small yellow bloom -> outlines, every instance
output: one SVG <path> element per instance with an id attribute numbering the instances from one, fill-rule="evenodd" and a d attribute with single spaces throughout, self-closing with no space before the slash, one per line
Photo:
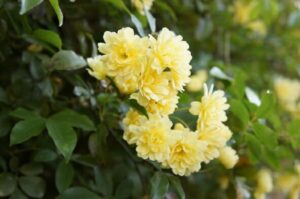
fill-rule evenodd
<path id="1" fill-rule="evenodd" d="M 188 91 L 193 92 L 200 91 L 202 88 L 207 79 L 207 71 L 205 70 L 201 70 L 197 71 L 195 75 L 191 76 L 191 80 L 190 81 L 187 85 L 187 87 L 186 87 Z"/>
<path id="2" fill-rule="evenodd" d="M 254 198 L 257 199 L 266 199 L 266 193 L 265 192 L 261 192 L 257 190 L 254 192 Z"/>
<path id="3" fill-rule="evenodd" d="M 211 126 L 205 128 L 201 131 L 198 131 L 198 139 L 202 141 L 206 141 L 208 145 L 205 151 L 204 152 L 205 158 L 205 162 L 207 163 L 212 160 L 220 156 L 220 152 L 219 150 L 225 146 L 227 141 L 229 140 L 232 135 L 232 133 L 228 127 L 222 124 Z"/>
<path id="4" fill-rule="evenodd" d="M 139 138 L 141 134 L 139 131 L 139 126 L 148 120 L 147 119 L 147 118 L 136 111 L 131 109 L 128 112 L 123 120 L 124 130 L 123 139 L 127 141 L 129 145 L 130 144 L 136 144 L 136 143 Z"/>
<path id="5" fill-rule="evenodd" d="M 262 169 L 258 172 L 257 177 L 257 185 L 256 189 L 258 192 L 265 193 L 271 192 L 273 188 L 273 182 L 272 178 L 271 173 L 269 170 L 265 169 Z"/>
<path id="6" fill-rule="evenodd" d="M 155 0 L 131 0 L 132 3 L 134 7 L 136 7 L 137 10 L 142 14 L 144 14 L 144 9 L 149 10 L 150 10 L 154 1 Z"/>
<path id="7" fill-rule="evenodd" d="M 162 162 L 166 161 L 169 157 L 170 153 L 170 147 L 169 149 L 170 141 L 170 131 L 172 124 L 172 123 L 167 117 L 153 116 L 146 122 L 142 124 L 139 128 L 139 133 L 141 134 L 138 140 L 137 141 L 137 146 L 136 150 L 138 154 L 138 156 L 144 159 L 156 160 L 157 161 Z"/>
<path id="8" fill-rule="evenodd" d="M 254 32 L 259 34 L 260 35 L 264 36 L 265 34 L 266 36 L 267 28 L 266 30 L 266 25 L 261 21 L 260 20 L 256 20 L 256 21 L 251 22 L 246 26 Z"/>
<path id="9" fill-rule="evenodd" d="M 88 58 L 87 61 L 90 68 L 91 69 L 88 69 L 89 74 L 94 77 L 98 79 L 98 80 L 102 80 L 105 79 L 106 75 L 107 75 L 107 71 L 104 64 L 103 65 L 102 56 L 97 56 L 92 58 Z"/>
<path id="10" fill-rule="evenodd" d="M 227 117 L 225 112 L 229 107 L 229 106 L 226 102 L 228 101 L 227 100 L 224 96 L 224 92 L 220 90 L 216 91 L 213 92 L 213 87 L 211 87 L 209 91 L 205 83 L 204 88 L 204 95 L 201 100 L 201 102 L 197 102 L 197 101 L 191 103 L 191 108 L 189 109 L 190 113 L 194 115 L 198 115 L 198 119 L 197 126 L 198 131 L 206 127 L 207 126 L 214 125 L 218 124 L 227 120 Z"/>
<path id="11" fill-rule="evenodd" d="M 239 24 L 245 24 L 249 22 L 251 18 L 250 16 L 253 9 L 254 4 L 252 3 L 247 3 L 244 1 L 238 0 L 237 2 L 236 0 L 233 8 L 234 14 L 234 21 Z"/>
<path id="12" fill-rule="evenodd" d="M 288 192 L 292 190 L 297 184 L 298 180 L 298 176 L 292 173 L 283 173 L 285 174 L 281 174 L 277 177 L 276 184 L 277 188 L 284 192 Z"/>
<path id="13" fill-rule="evenodd" d="M 235 150 L 230 147 L 227 146 L 223 148 L 220 151 L 220 155 L 219 159 L 222 164 L 223 164 L 225 168 L 230 169 L 234 167 L 238 161 L 239 158 L 238 155 L 237 155 Z"/>
<path id="14" fill-rule="evenodd" d="M 184 86 L 190 81 L 190 73 L 191 67 L 190 62 L 192 57 L 190 52 L 188 43 L 182 40 L 182 36 L 176 36 L 174 32 L 171 31 L 166 28 L 163 28 L 156 39 L 150 35 L 149 37 L 149 41 L 151 49 L 152 56 L 151 57 L 152 61 L 151 66 L 154 69 L 159 73 L 166 71 L 169 75 L 169 81 L 171 81 L 172 87 L 176 90 L 182 91 Z"/>
<path id="15" fill-rule="evenodd" d="M 121 28 L 117 33 L 108 31 L 104 33 L 104 36 L 103 36 L 105 43 L 99 43 L 98 46 L 99 51 L 103 54 L 102 59 L 104 65 L 107 71 L 107 75 L 117 79 L 117 85 L 120 89 L 121 85 L 123 87 L 119 90 L 124 93 L 131 93 L 137 90 L 137 82 L 142 69 L 145 62 L 145 58 L 148 50 L 148 38 L 140 38 L 139 36 L 135 35 L 133 29 L 129 28 Z M 129 83 L 131 85 L 125 85 Z"/>
<path id="16" fill-rule="evenodd" d="M 183 131 L 182 133 L 174 132 L 173 131 L 174 141 L 171 147 L 170 157 L 167 161 L 168 166 L 172 169 L 173 173 L 182 176 L 186 175 L 187 176 L 191 174 L 192 172 L 196 172 L 200 170 L 201 166 L 201 161 L 202 163 L 204 159 L 204 155 L 203 152 L 208 144 L 206 142 L 197 140 L 197 134 L 193 132 L 189 132 Z"/>

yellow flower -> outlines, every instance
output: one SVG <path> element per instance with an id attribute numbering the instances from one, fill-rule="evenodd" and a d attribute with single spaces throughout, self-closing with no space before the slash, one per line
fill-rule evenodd
<path id="1" fill-rule="evenodd" d="M 256 21 L 251 22 L 246 26 L 254 32 L 259 34 L 263 36 L 266 35 L 267 29 L 266 30 L 266 25 L 261 21 L 260 20 L 256 20 Z"/>
<path id="2" fill-rule="evenodd" d="M 207 79 L 207 71 L 205 70 L 200 70 L 198 71 L 197 71 L 195 75 L 191 76 L 191 80 L 190 81 L 187 85 L 187 87 L 186 87 L 188 91 L 193 92 L 200 91 L 202 88 L 204 84 Z"/>
<path id="3" fill-rule="evenodd" d="M 137 111 L 130 109 L 127 113 L 125 118 L 123 120 L 124 130 L 123 139 L 127 141 L 129 145 L 130 144 L 136 144 L 136 143 L 139 138 L 141 134 L 139 131 L 139 126 L 148 120 L 147 119 L 145 116 L 144 116 L 138 113 Z"/>
<path id="4" fill-rule="evenodd" d="M 269 170 L 265 169 L 261 169 L 257 174 L 257 185 L 256 189 L 258 192 L 265 193 L 271 192 L 273 188 L 273 182 L 272 178 L 271 173 Z"/>
<path id="5" fill-rule="evenodd" d="M 238 0 L 240 1 L 235 1 L 234 7 L 234 21 L 239 24 L 245 24 L 249 22 L 250 20 L 250 16 L 253 9 L 253 3 L 247 3 L 244 1 Z"/>
<path id="6" fill-rule="evenodd" d="M 89 58 L 87 60 L 88 64 L 90 67 L 90 69 L 88 69 L 89 74 L 92 76 L 93 76 L 99 80 L 101 80 L 105 79 L 107 72 L 107 71 L 104 64 L 103 65 L 102 56 L 95 56 L 97 57 Z"/>
<path id="7" fill-rule="evenodd" d="M 289 199 L 299 199 L 300 189 L 300 187 L 294 187 L 289 193 Z"/>
<path id="8" fill-rule="evenodd" d="M 276 182 L 276 186 L 282 191 L 285 192 L 289 192 L 294 187 L 297 185 L 298 179 L 297 175 L 296 175 L 292 173 L 283 173 L 285 174 L 280 174 L 277 178 Z"/>
<path id="9" fill-rule="evenodd" d="M 204 159 L 204 155 L 203 152 L 205 149 L 207 145 L 207 143 L 202 141 L 197 140 L 197 134 L 193 132 L 188 132 L 184 131 L 180 133 L 176 132 L 173 132 L 174 140 L 172 145 L 171 146 L 170 158 L 167 161 L 168 166 L 172 169 L 173 173 L 181 176 L 185 175 L 187 176 L 191 174 L 193 172 L 197 172 L 201 167 L 201 163 Z"/>
<path id="10" fill-rule="evenodd" d="M 261 192 L 257 190 L 254 192 L 254 198 L 257 199 L 266 199 L 266 194 L 263 192 Z"/>
<path id="11" fill-rule="evenodd" d="M 131 88 L 128 90 L 122 90 L 122 92 L 127 93 L 131 93 L 137 89 L 137 82 L 146 56 L 148 48 L 148 38 L 141 38 L 133 33 L 135 32 L 130 28 L 122 28 L 117 33 L 113 32 L 105 32 L 103 36 L 105 43 L 99 43 L 98 46 L 99 51 L 103 54 L 102 60 L 107 70 L 108 76 L 115 77 L 121 77 L 123 78 L 118 78 L 119 82 L 117 86 L 130 82 L 130 86 L 125 86 L 122 88 Z M 129 77 L 128 76 L 132 77 L 132 81 L 128 81 Z M 123 82 L 122 81 L 123 79 L 128 80 Z"/>
<path id="12" fill-rule="evenodd" d="M 169 144 L 171 139 L 170 138 L 170 129 L 172 125 L 172 123 L 167 117 L 153 116 L 147 121 L 139 126 L 139 133 L 141 134 L 138 140 L 137 141 L 137 146 L 136 150 L 138 154 L 138 156 L 144 159 L 157 160 L 155 161 L 163 162 L 167 160 L 169 158 L 170 152 Z"/>
<path id="13" fill-rule="evenodd" d="M 300 81 L 286 78 L 280 77 L 279 77 L 275 79 L 274 84 L 274 88 L 279 100 L 279 101 L 284 108 L 288 111 L 292 112 L 296 110 L 297 104 L 297 102 L 300 98 Z"/>
<path id="14" fill-rule="evenodd" d="M 190 78 L 190 73 L 191 67 L 190 62 L 192 57 L 189 50 L 189 46 L 186 42 L 182 40 L 182 36 L 177 36 L 171 31 L 164 27 L 156 39 L 150 35 L 149 38 L 150 48 L 151 46 L 152 60 L 151 67 L 159 73 L 166 71 L 169 73 L 169 79 L 171 82 L 172 87 L 176 90 L 182 91 L 185 84 L 189 82 Z"/>
<path id="15" fill-rule="evenodd" d="M 136 99 L 139 104 L 145 107 L 148 113 L 155 114 L 159 114 L 163 116 L 166 116 L 172 113 L 173 113 L 177 106 L 178 100 L 177 91 L 176 93 L 173 89 L 169 94 L 168 96 L 164 96 L 164 98 L 158 101 L 152 100 L 153 99 L 148 100 L 148 99 L 141 95 L 141 93 L 135 93 L 131 95 L 132 100 L 133 99 Z"/>
<path id="16" fill-rule="evenodd" d="M 220 152 L 219 150 L 225 146 L 227 141 L 229 140 L 232 134 L 229 128 L 222 124 L 218 124 L 220 125 L 216 125 L 207 127 L 198 133 L 198 139 L 202 141 L 206 141 L 208 145 L 207 146 L 206 150 L 204 152 L 205 158 L 205 162 L 207 163 L 212 160 L 220 156 Z"/>
<path id="17" fill-rule="evenodd" d="M 227 117 L 225 112 L 229 107 L 229 106 L 226 102 L 228 101 L 227 100 L 224 96 L 224 92 L 220 90 L 216 91 L 213 92 L 213 86 L 211 87 L 209 91 L 205 83 L 204 88 L 204 95 L 201 100 L 201 102 L 197 102 L 197 101 L 191 103 L 191 108 L 189 109 L 190 113 L 194 115 L 198 115 L 198 119 L 197 124 L 198 131 L 206 127 L 207 126 L 218 124 L 227 120 Z"/>
<path id="18" fill-rule="evenodd" d="M 239 158 L 238 155 L 237 155 L 235 150 L 230 147 L 227 146 L 223 148 L 220 151 L 220 155 L 219 159 L 222 164 L 223 164 L 225 168 L 230 169 L 234 167 L 238 161 Z"/>
<path id="19" fill-rule="evenodd" d="M 131 0 L 132 3 L 134 7 L 136 7 L 137 10 L 142 14 L 144 14 L 144 7 L 146 10 L 150 10 L 152 6 L 154 0 Z"/>
<path id="20" fill-rule="evenodd" d="M 168 96 L 171 91 L 171 90 L 167 76 L 167 74 L 162 72 L 158 72 L 149 67 L 147 67 L 143 72 L 140 79 L 139 86 L 139 93 L 148 100 L 153 100 L 157 102 L 158 101 Z"/>

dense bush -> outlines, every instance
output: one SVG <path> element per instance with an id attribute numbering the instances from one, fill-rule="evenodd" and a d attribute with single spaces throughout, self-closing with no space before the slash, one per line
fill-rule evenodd
<path id="1" fill-rule="evenodd" d="M 214 198 L 285 198 L 298 199 L 300 190 L 300 166 L 298 162 L 300 145 L 300 31 L 300 3 L 295 0 L 154 0 L 145 0 L 144 5 L 138 0 L 22 0 L 18 1 L 0 0 L 0 173 L 0 197 L 15 199 L 32 198 L 85 199 L 108 198 Z M 174 149 L 175 143 L 181 147 L 179 152 Z M 208 91 L 214 84 L 214 91 Z"/>

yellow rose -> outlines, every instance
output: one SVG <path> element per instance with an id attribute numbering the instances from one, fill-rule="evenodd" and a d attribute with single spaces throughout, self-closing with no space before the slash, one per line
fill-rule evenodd
<path id="1" fill-rule="evenodd" d="M 230 147 L 227 146 L 223 148 L 220 151 L 220 155 L 219 159 L 222 164 L 223 164 L 225 168 L 230 169 L 234 167 L 238 161 L 239 158 L 238 155 L 237 155 L 235 150 Z"/>
<path id="2" fill-rule="evenodd" d="M 88 69 L 89 74 L 94 77 L 98 79 L 98 80 L 102 80 L 105 79 L 106 75 L 107 75 L 107 71 L 104 64 L 103 65 L 102 56 L 95 56 L 97 57 L 89 58 L 87 60 L 88 64 L 90 68 L 91 69 Z"/>

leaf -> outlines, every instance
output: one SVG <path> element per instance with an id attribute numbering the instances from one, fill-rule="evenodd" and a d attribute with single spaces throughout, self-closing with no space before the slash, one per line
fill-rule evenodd
<path id="1" fill-rule="evenodd" d="M 225 80 L 232 81 L 233 79 L 223 72 L 219 67 L 215 66 L 209 71 L 209 73 L 210 75 L 217 78 Z"/>
<path id="2" fill-rule="evenodd" d="M 258 108 L 256 112 L 256 116 L 259 118 L 264 118 L 268 116 L 271 112 L 272 109 L 275 105 L 275 97 L 271 92 L 267 91 L 267 92 L 263 94 L 262 98 L 262 102 L 260 106 Z"/>
<path id="3" fill-rule="evenodd" d="M 10 116 L 12 116 L 16 118 L 22 119 L 26 120 L 24 119 L 30 119 L 39 117 L 40 116 L 36 113 L 32 111 L 26 110 L 28 109 L 20 108 L 20 107 L 14 110 L 15 111 L 10 112 Z"/>
<path id="4" fill-rule="evenodd" d="M 86 66 L 86 62 L 84 58 L 81 56 L 77 55 L 74 51 L 68 50 L 60 50 L 60 51 L 54 54 L 50 61 L 51 65 L 53 70 L 75 70 L 83 67 Z"/>
<path id="5" fill-rule="evenodd" d="M 57 199 L 101 199 L 97 194 L 90 191 L 85 188 L 81 187 L 74 187 L 67 189 L 67 190 L 56 198 Z"/>
<path id="6" fill-rule="evenodd" d="M 170 185 L 176 192 L 179 196 L 180 199 L 185 199 L 185 193 L 183 189 L 180 181 L 178 177 L 172 176 L 168 176 L 170 184 Z"/>
<path id="7" fill-rule="evenodd" d="M 33 32 L 33 37 L 38 40 L 54 46 L 54 47 L 58 47 L 56 48 L 61 49 L 62 45 L 62 42 L 60 37 L 56 32 L 48 30 L 42 29 L 38 29 Z"/>
<path id="8" fill-rule="evenodd" d="M 30 162 L 32 163 L 25 164 L 20 168 L 20 172 L 25 175 L 33 176 L 34 175 L 38 175 L 42 173 L 43 171 L 43 166 L 42 164 L 36 163 Z"/>
<path id="9" fill-rule="evenodd" d="M 258 106 L 262 105 L 261 104 L 261 101 L 255 92 L 255 91 L 248 87 L 246 87 L 245 92 L 247 99 L 248 97 L 249 102 L 250 102 Z"/>
<path id="10" fill-rule="evenodd" d="M 232 115 L 236 116 L 241 122 L 244 129 L 248 124 L 249 122 L 249 114 L 247 109 L 244 104 L 240 101 L 235 99 L 231 99 L 229 103 L 230 103 L 230 111 L 234 114 Z"/>
<path id="11" fill-rule="evenodd" d="M 145 107 L 144 107 L 139 104 L 138 103 L 135 99 L 129 99 L 125 101 L 127 102 L 126 103 L 131 107 L 137 111 L 141 114 L 147 117 L 148 119 L 148 115 L 146 110 Z"/>
<path id="12" fill-rule="evenodd" d="M 33 161 L 38 162 L 47 162 L 55 160 L 57 158 L 57 154 L 51 150 L 45 149 L 44 150 L 40 150 L 36 152 L 33 156 Z"/>
<path id="13" fill-rule="evenodd" d="M 49 134 L 59 151 L 60 151 L 67 161 L 69 160 L 76 145 L 77 141 L 77 137 L 76 133 L 69 124 L 52 116 L 47 120 L 46 125 Z"/>
<path id="14" fill-rule="evenodd" d="M 61 9 L 59 5 L 59 1 L 57 0 L 50 0 L 50 3 L 55 12 L 59 22 L 59 26 L 62 26 L 63 22 L 63 14 Z"/>
<path id="15" fill-rule="evenodd" d="M 72 184 L 74 176 L 74 170 L 71 164 L 70 163 L 66 163 L 62 161 L 59 165 L 56 171 L 55 178 L 55 182 L 57 190 L 61 193 L 64 191 Z"/>
<path id="16" fill-rule="evenodd" d="M 117 199 L 125 199 L 130 198 L 130 196 L 132 193 L 132 188 L 133 184 L 131 180 L 127 178 L 128 179 L 123 180 L 117 187 L 116 189 L 115 196 L 114 198 Z"/>
<path id="17" fill-rule="evenodd" d="M 63 123 L 72 127 L 80 128 L 80 129 L 88 131 L 91 131 L 96 129 L 93 122 L 85 115 L 83 114 L 81 114 L 72 110 L 66 109 L 66 110 L 59 112 L 52 116 L 56 121 L 63 121 Z"/>
<path id="18" fill-rule="evenodd" d="M 131 20 L 132 22 L 135 26 L 140 36 L 145 36 L 145 35 L 142 24 L 141 23 L 137 17 L 135 15 L 131 14 L 130 17 L 131 15 Z"/>
<path id="19" fill-rule="evenodd" d="M 12 123 L 9 118 L 7 113 L 3 112 L 4 113 L 0 113 L 0 137 L 6 136 L 9 132 L 12 127 Z"/>
<path id="20" fill-rule="evenodd" d="M 115 6 L 117 8 L 121 10 L 126 12 L 126 13 L 130 15 L 131 13 L 127 7 L 124 3 L 123 0 L 105 0 Z"/>
<path id="21" fill-rule="evenodd" d="M 94 168 L 93 166 L 95 180 L 96 184 L 96 187 L 99 192 L 104 195 L 108 197 L 110 197 L 112 195 L 113 189 L 113 184 L 112 179 L 110 175 L 110 172 L 106 170 L 107 171 L 99 170 L 101 169 L 97 166 L 95 166 Z"/>
<path id="22" fill-rule="evenodd" d="M 45 123 L 43 119 L 38 117 L 36 118 L 28 119 L 19 122 L 14 126 L 10 135 L 10 144 L 11 146 L 17 144 L 19 144 L 26 141 L 35 136 L 37 136 L 42 133 L 43 130 L 45 126 Z"/>
<path id="23" fill-rule="evenodd" d="M 21 0 L 21 8 L 20 13 L 21 15 L 24 14 L 30 10 L 37 6 L 43 2 L 43 0 Z"/>
<path id="24" fill-rule="evenodd" d="M 156 31 L 156 20 L 149 11 L 148 9 L 144 9 L 144 11 L 146 15 L 146 17 L 147 19 L 152 33 L 155 33 Z"/>
<path id="25" fill-rule="evenodd" d="M 8 173 L 1 173 L 0 176 L 0 197 L 4 197 L 8 196 L 13 193 L 16 187 L 16 180 L 14 176 L 12 174 Z"/>
<path id="26" fill-rule="evenodd" d="M 245 136 L 246 141 L 248 146 L 249 146 L 250 150 L 255 156 L 257 158 L 261 157 L 261 155 L 262 149 L 261 144 L 257 138 L 252 134 L 248 133 L 246 133 Z"/>
<path id="27" fill-rule="evenodd" d="M 300 119 L 295 119 L 297 120 L 293 120 L 289 125 L 288 128 L 288 132 L 291 138 L 290 137 L 291 143 L 294 149 L 296 149 L 300 148 Z"/>
<path id="28" fill-rule="evenodd" d="M 152 199 L 160 199 L 164 198 L 169 188 L 169 184 L 168 179 L 166 175 L 160 172 L 156 172 L 152 177 L 150 181 L 151 185 L 151 190 L 150 194 Z"/>
<path id="29" fill-rule="evenodd" d="M 28 199 L 28 198 L 22 191 L 17 188 L 16 188 L 12 195 L 8 198 L 11 199 Z"/>
<path id="30" fill-rule="evenodd" d="M 264 144 L 264 146 L 271 148 L 269 149 L 275 148 L 278 144 L 277 140 L 277 136 L 276 136 L 275 132 L 266 126 L 258 123 L 254 123 L 256 124 L 253 124 L 253 129 L 257 138 L 258 138 L 260 142 Z"/>
<path id="31" fill-rule="evenodd" d="M 22 190 L 29 196 L 35 198 L 41 198 L 43 197 L 45 193 L 46 185 L 45 181 L 41 178 L 36 176 L 26 176 L 24 177 L 20 177 L 19 180 L 19 184 Z"/>

